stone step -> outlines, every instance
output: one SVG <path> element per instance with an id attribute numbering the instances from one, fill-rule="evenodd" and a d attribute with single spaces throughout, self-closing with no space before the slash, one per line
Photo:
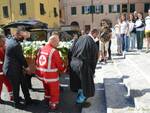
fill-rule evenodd
<path id="1" fill-rule="evenodd" d="M 140 54 L 142 55 L 136 55 L 136 59 L 133 55 L 127 55 L 126 59 L 124 61 L 122 65 L 120 62 L 115 62 L 117 67 L 120 71 L 122 74 L 126 74 L 126 76 L 129 76 L 125 79 L 123 79 L 124 85 L 125 83 L 128 89 L 128 95 L 134 98 L 135 108 L 130 110 L 135 112 L 138 113 L 150 113 L 150 94 L 147 92 L 150 92 L 150 81 L 148 73 L 150 63 L 149 59 L 148 61 L 149 57 L 144 55 L 145 54 Z"/>
<path id="2" fill-rule="evenodd" d="M 106 106 L 105 97 L 103 84 L 95 84 L 96 91 L 95 92 L 95 96 L 88 99 L 88 100 L 86 101 L 91 103 L 91 106 L 87 108 L 84 108 L 83 106 L 82 111 L 81 113 L 106 113 Z"/>
<path id="3" fill-rule="evenodd" d="M 125 59 L 125 54 L 124 53 L 121 55 L 117 55 L 117 53 L 113 53 L 115 54 L 112 54 L 112 59 L 115 60 L 121 59 Z"/>
<path id="4" fill-rule="evenodd" d="M 148 86 L 149 83 L 148 82 L 143 75 L 143 74 L 139 68 L 137 68 L 136 64 L 133 64 L 135 63 L 131 61 L 127 58 L 122 62 L 117 62 L 116 60 L 115 64 L 118 69 L 123 76 L 124 74 L 125 78 L 124 77 L 123 81 L 127 86 L 128 88 L 128 85 L 130 89 L 137 89 L 142 90 L 144 88 L 148 88 L 149 84 Z M 144 83 L 139 85 L 139 83 L 143 82 L 144 80 Z"/>
<path id="5" fill-rule="evenodd" d="M 139 76 L 137 81 L 135 78 L 134 83 L 136 83 L 134 87 L 139 87 L 135 90 L 131 89 L 130 93 L 133 98 L 134 96 L 135 105 L 135 109 L 137 113 L 150 113 L 150 79 L 149 74 L 150 66 L 149 68 L 150 63 L 150 59 L 149 61 L 150 54 L 142 54 L 136 57 L 138 58 L 135 59 L 131 56 L 128 57 L 128 61 L 130 61 L 134 66 L 140 74 L 140 76 Z M 133 61 L 134 59 L 134 63 Z M 142 84 L 139 84 L 140 83 Z M 132 86 L 133 88 L 133 85 Z"/>
<path id="6" fill-rule="evenodd" d="M 130 110 L 133 106 L 134 108 L 134 102 L 132 98 L 126 96 L 127 94 L 127 89 L 125 85 L 126 84 L 121 83 L 123 82 L 123 79 L 121 78 L 105 78 L 104 81 L 105 95 L 106 99 L 107 113 L 130 113 L 130 112 L 129 108 Z"/>

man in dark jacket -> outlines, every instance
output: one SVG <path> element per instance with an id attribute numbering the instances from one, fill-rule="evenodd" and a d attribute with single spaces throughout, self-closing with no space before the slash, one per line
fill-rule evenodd
<path id="1" fill-rule="evenodd" d="M 74 82 L 74 79 L 71 79 L 71 84 L 70 84 L 73 91 L 78 91 L 77 99 L 76 102 L 78 103 L 82 103 L 89 97 L 90 97 L 94 96 L 95 90 L 94 81 L 93 79 L 97 62 L 98 58 L 98 48 L 94 40 L 97 36 L 98 35 L 98 31 L 97 29 L 93 29 L 88 35 L 84 35 L 80 37 L 72 49 L 72 55 L 70 65 L 71 68 L 70 77 L 74 78 L 75 76 L 76 78 Z"/>
<path id="2" fill-rule="evenodd" d="M 4 62 L 3 69 L 4 73 L 8 78 L 12 85 L 14 98 L 14 107 L 19 108 L 21 107 L 22 109 L 23 105 L 19 103 L 19 92 L 20 86 L 21 84 L 22 91 L 24 95 L 26 103 L 24 104 L 31 104 L 32 102 L 27 85 L 26 78 L 24 75 L 23 70 L 27 71 L 25 72 L 30 72 L 30 70 L 27 63 L 25 58 L 23 54 L 22 48 L 20 44 L 20 41 L 24 41 L 22 40 L 27 37 L 28 33 L 25 29 L 24 27 L 19 27 L 17 30 L 15 35 L 14 36 L 10 36 L 6 41 L 5 59 Z"/>

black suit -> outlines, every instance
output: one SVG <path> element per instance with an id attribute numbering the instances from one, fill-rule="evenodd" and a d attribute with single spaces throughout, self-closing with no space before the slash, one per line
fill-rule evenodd
<path id="1" fill-rule="evenodd" d="M 88 98 L 94 96 L 95 90 L 94 81 L 93 79 L 97 62 L 98 56 L 98 48 L 96 44 L 92 38 L 88 35 L 82 35 L 75 44 L 73 48 L 71 50 L 72 55 L 71 56 L 71 60 L 70 65 L 71 69 L 70 76 L 70 81 L 71 89 L 74 91 L 81 89 L 83 89 L 84 96 Z"/>
<path id="2" fill-rule="evenodd" d="M 20 84 L 22 89 L 22 90 L 26 101 L 30 101 L 31 100 L 29 92 L 27 85 L 26 78 L 23 73 L 23 66 L 24 68 L 28 67 L 26 60 L 23 54 L 22 48 L 19 41 L 14 38 L 15 37 L 10 37 L 10 38 L 6 40 L 6 44 L 5 57 L 3 68 L 3 70 L 6 76 L 7 76 L 11 83 L 13 88 L 14 101 L 15 103 L 19 103 L 19 94 Z"/>

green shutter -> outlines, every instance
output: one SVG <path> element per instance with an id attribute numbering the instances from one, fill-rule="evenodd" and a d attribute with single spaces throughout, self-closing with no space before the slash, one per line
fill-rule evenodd
<path id="1" fill-rule="evenodd" d="M 147 13 L 150 7 L 150 3 L 145 3 L 144 6 L 144 12 L 146 12 Z"/>
<path id="2" fill-rule="evenodd" d="M 91 14 L 95 13 L 95 6 L 91 5 L 93 6 L 90 6 L 90 13 L 93 13 Z"/>
<path id="3" fill-rule="evenodd" d="M 130 4 L 130 11 L 132 14 L 135 10 L 135 4 Z"/>
<path id="4" fill-rule="evenodd" d="M 104 12 L 103 7 L 103 5 L 101 5 L 101 11 L 99 12 L 103 13 Z"/>
<path id="5" fill-rule="evenodd" d="M 112 13 L 112 7 L 111 9 L 112 5 L 109 5 L 109 13 Z"/>
<path id="6" fill-rule="evenodd" d="M 120 5 L 118 3 L 117 8 L 117 13 L 120 13 Z"/>
<path id="7" fill-rule="evenodd" d="M 84 14 L 84 6 L 82 6 L 82 14 Z"/>

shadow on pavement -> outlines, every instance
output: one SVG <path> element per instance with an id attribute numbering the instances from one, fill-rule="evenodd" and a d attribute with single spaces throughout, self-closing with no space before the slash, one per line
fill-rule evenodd
<path id="1" fill-rule="evenodd" d="M 127 86 L 123 83 L 123 79 L 127 79 L 128 77 L 129 76 L 124 76 L 121 78 L 105 78 L 104 80 L 104 84 L 106 97 L 106 101 L 107 107 L 112 108 L 120 108 L 131 107 L 135 107 L 134 100 L 130 95 L 128 97 L 127 93 L 128 95 L 128 90 Z"/>
<path id="2" fill-rule="evenodd" d="M 134 98 L 136 97 L 140 97 L 145 95 L 146 93 L 150 93 L 150 89 L 137 90 L 135 89 L 136 90 L 131 89 L 130 92 L 130 96 Z"/>

